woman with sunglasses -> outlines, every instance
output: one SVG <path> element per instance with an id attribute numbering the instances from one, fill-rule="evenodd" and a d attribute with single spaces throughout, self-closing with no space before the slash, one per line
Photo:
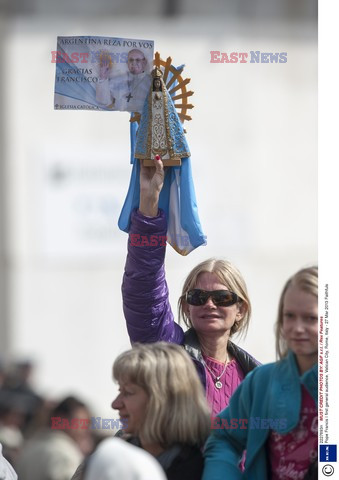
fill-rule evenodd
<path id="1" fill-rule="evenodd" d="M 182 345 L 191 356 L 196 365 L 197 370 L 206 392 L 207 400 L 214 415 L 227 406 L 231 395 L 243 379 L 258 363 L 253 357 L 232 342 L 230 338 L 234 333 L 245 332 L 248 327 L 251 311 L 246 285 L 239 271 L 231 264 L 223 260 L 211 259 L 203 262 L 194 268 L 185 281 L 179 303 L 179 315 L 190 329 L 184 333 L 181 327 L 175 322 L 169 302 L 167 285 L 164 272 L 165 242 L 152 242 L 151 238 L 166 238 L 167 222 L 164 212 L 157 207 L 164 179 L 164 171 L 161 159 L 157 157 L 154 162 L 156 167 L 140 167 L 140 198 L 139 209 L 133 212 L 131 219 L 130 238 L 122 288 L 124 312 L 131 342 L 149 343 L 159 341 L 165 341 Z M 132 240 L 134 235 L 148 236 L 147 246 L 137 246 Z"/>

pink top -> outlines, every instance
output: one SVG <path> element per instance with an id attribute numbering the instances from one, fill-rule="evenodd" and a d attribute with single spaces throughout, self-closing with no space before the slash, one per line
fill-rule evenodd
<path id="1" fill-rule="evenodd" d="M 234 359 L 227 365 L 226 370 L 220 379 L 222 386 L 220 389 L 216 388 L 215 383 L 215 377 L 220 375 L 223 372 L 224 364 L 210 357 L 203 355 L 204 360 L 206 364 L 213 373 L 214 377 L 205 366 L 206 376 L 206 393 L 208 404 L 210 405 L 212 412 L 212 416 L 216 415 L 221 411 L 228 406 L 232 394 L 245 377 L 237 361 Z"/>
<path id="2" fill-rule="evenodd" d="M 300 420 L 296 428 L 289 433 L 284 435 L 279 434 L 273 431 L 271 433 L 268 440 L 268 451 L 271 467 L 271 480 L 287 480 L 291 479 L 296 480 L 303 479 L 312 461 L 317 457 L 318 443 L 318 418 L 316 405 L 313 399 L 304 386 L 302 386 L 302 400 L 300 416 Z"/>

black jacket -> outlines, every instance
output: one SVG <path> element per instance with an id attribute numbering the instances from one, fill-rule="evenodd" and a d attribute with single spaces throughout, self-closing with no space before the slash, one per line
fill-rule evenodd
<path id="1" fill-rule="evenodd" d="M 168 480 L 201 480 L 204 466 L 204 462 L 203 455 L 201 451 L 198 447 L 192 447 L 185 445 L 187 446 L 182 446 L 181 450 L 168 468 L 164 468 L 164 470 Z"/>

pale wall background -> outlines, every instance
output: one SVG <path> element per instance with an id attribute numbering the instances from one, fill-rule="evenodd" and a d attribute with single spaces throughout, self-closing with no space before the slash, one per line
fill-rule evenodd
<path id="1" fill-rule="evenodd" d="M 166 265 L 172 305 L 174 309 L 185 277 L 191 268 L 203 259 L 213 256 L 225 257 L 237 265 L 246 279 L 253 304 L 253 316 L 248 336 L 239 343 L 264 363 L 275 359 L 273 329 L 280 290 L 287 277 L 301 267 L 317 262 L 317 174 L 316 151 L 317 117 L 317 48 L 315 8 L 312 2 L 299 2 L 300 11 L 290 2 L 213 2 L 208 9 L 199 3 L 185 2 L 180 7 L 183 15 L 164 17 L 157 3 L 145 2 L 140 14 L 128 4 L 115 3 L 117 15 L 113 14 L 112 5 L 104 2 L 95 9 L 91 3 L 83 4 L 94 17 L 90 19 L 73 3 L 57 7 L 75 11 L 62 16 L 55 5 L 35 1 L 31 12 L 3 15 L 1 21 L 1 131 L 2 135 L 1 192 L 3 199 L 1 212 L 1 349 L 3 359 L 30 358 L 36 363 L 35 386 L 43 394 L 52 398 L 73 392 L 88 400 L 98 416 L 112 416 L 110 402 L 117 389 L 111 381 L 111 368 L 114 358 L 129 346 L 122 310 L 120 288 L 128 236 L 117 229 L 117 221 L 129 183 L 129 115 L 117 112 L 62 112 L 53 110 L 55 64 L 51 63 L 51 50 L 55 50 L 57 35 L 97 35 L 152 39 L 164 58 L 171 55 L 175 64 L 186 64 L 185 75 L 192 78 L 190 88 L 195 91 L 193 121 L 186 124 L 201 221 L 209 243 L 183 258 L 168 247 Z M 288 52 L 286 64 L 210 64 L 210 50 Z M 55 170 L 63 174 L 62 181 L 55 181 Z"/>

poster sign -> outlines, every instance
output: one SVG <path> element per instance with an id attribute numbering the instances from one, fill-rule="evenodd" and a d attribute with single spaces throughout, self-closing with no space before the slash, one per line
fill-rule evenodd
<path id="1" fill-rule="evenodd" d="M 93 110 L 141 112 L 146 97 L 149 91 L 151 80 L 150 74 L 153 63 L 154 41 L 148 40 L 90 36 L 81 36 L 77 37 L 57 37 L 57 50 L 52 52 L 52 62 L 56 64 L 54 107 L 57 110 Z"/>

